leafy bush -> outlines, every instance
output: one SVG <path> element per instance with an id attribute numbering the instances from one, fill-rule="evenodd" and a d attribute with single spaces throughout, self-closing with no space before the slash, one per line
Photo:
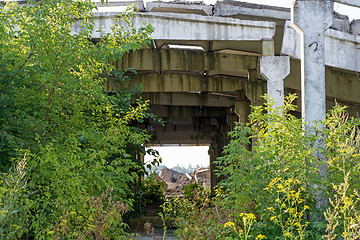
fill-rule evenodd
<path id="1" fill-rule="evenodd" d="M 13 170 L 3 176 L 0 200 L 2 209 L 0 222 L 5 239 L 23 238 L 42 239 L 54 238 L 67 239 L 84 239 L 91 236 L 96 239 L 106 239 L 117 238 L 124 233 L 125 226 L 122 222 L 122 215 L 133 207 L 134 201 L 132 190 L 136 184 L 145 173 L 144 165 L 136 155 L 144 153 L 144 145 L 149 139 L 149 134 L 131 125 L 152 116 L 146 113 L 149 103 L 139 100 L 135 101 L 140 87 L 124 88 L 129 85 L 130 79 L 123 73 L 115 69 L 114 63 L 121 60 L 124 53 L 136 50 L 149 42 L 149 36 L 153 29 L 149 24 L 137 29 L 132 28 L 131 20 L 134 15 L 130 9 L 116 20 L 111 32 L 102 34 L 99 42 L 91 42 L 92 34 L 95 30 L 93 15 L 95 4 L 90 1 L 54 0 L 44 1 L 29 1 L 21 6 L 14 3 L 7 3 L 5 7 L 0 9 L 1 16 L 0 37 L 0 93 L 0 171 L 4 173 L 14 168 L 13 159 L 23 150 L 28 151 L 24 176 Z M 80 25 L 78 34 L 70 31 L 76 20 Z M 118 90 L 103 86 L 116 85 Z M 130 104 L 134 100 L 137 104 Z"/>
<path id="2" fill-rule="evenodd" d="M 138 184 L 134 189 L 135 193 L 134 194 L 134 206 L 132 211 L 130 211 L 127 217 L 138 217 L 146 213 L 146 207 L 153 204 L 158 205 L 162 202 L 165 196 L 166 183 L 161 181 L 154 171 L 141 180 L 141 184 Z"/>
<path id="3" fill-rule="evenodd" d="M 190 183 L 184 186 L 183 190 L 184 194 L 187 198 L 194 199 L 198 197 L 199 192 L 203 192 L 205 191 L 204 187 L 201 187 L 198 182 L 194 182 L 196 183 Z"/>

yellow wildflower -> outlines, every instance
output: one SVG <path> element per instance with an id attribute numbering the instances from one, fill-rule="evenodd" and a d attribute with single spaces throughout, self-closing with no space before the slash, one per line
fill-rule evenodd
<path id="1" fill-rule="evenodd" d="M 258 240 L 259 238 L 259 240 L 268 238 L 264 235 L 263 234 L 259 234 L 256 238 L 256 240 Z"/>

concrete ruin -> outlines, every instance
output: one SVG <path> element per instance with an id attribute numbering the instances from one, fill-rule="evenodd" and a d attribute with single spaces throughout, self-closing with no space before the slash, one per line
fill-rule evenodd
<path id="1" fill-rule="evenodd" d="M 152 44 L 139 51 L 125 55 L 123 60 L 116 63 L 119 69 L 135 68 L 139 72 L 131 77 L 132 81 L 143 85 L 143 98 L 150 100 L 152 112 L 166 121 L 165 127 L 150 120 L 141 126 L 152 134 L 152 145 L 205 145 L 210 147 L 209 153 L 211 161 L 211 186 L 215 185 L 217 181 L 213 171 L 215 167 L 213 163 L 229 140 L 227 134 L 233 127 L 235 121 L 246 122 L 251 105 L 257 106 L 263 104 L 262 94 L 268 93 L 275 101 L 277 106 L 281 106 L 284 95 L 295 92 L 300 97 L 295 103 L 299 110 L 293 114 L 308 121 L 325 119 L 325 112 L 337 102 L 348 106 L 349 113 L 353 116 L 358 116 L 360 109 L 360 20 L 350 21 L 348 17 L 334 12 L 333 8 L 334 0 L 297 0 L 292 9 L 253 4 L 230 0 L 219 1 L 214 6 L 201 3 L 176 2 L 148 2 L 145 7 L 142 1 L 130 1 L 122 2 L 109 0 L 108 7 L 99 7 L 99 11 L 95 13 L 95 25 L 107 32 L 124 5 L 134 3 L 141 12 L 134 18 L 134 26 L 138 27 L 145 22 L 152 24 L 155 28 L 152 38 Z M 359 0 L 336 0 L 336 2 L 360 7 Z M 74 25 L 73 32 L 77 32 L 80 27 L 78 23 Z M 94 39 L 99 38 L 99 33 L 94 32 Z M 116 88 L 116 85 L 107 85 L 106 88 Z"/>

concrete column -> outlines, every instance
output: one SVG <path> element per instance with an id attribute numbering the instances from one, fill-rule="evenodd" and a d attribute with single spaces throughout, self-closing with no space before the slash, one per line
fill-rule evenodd
<path id="1" fill-rule="evenodd" d="M 267 81 L 267 92 L 270 98 L 274 100 L 274 108 L 279 107 L 283 105 L 284 95 L 284 85 L 283 81 L 285 77 L 289 75 L 290 71 L 290 57 L 286 56 L 265 56 L 260 59 L 260 70 L 261 74 Z"/>
<path id="2" fill-rule="evenodd" d="M 327 28 L 331 26 L 333 19 L 333 0 L 314 0 L 310 1 L 306 0 L 297 0 L 294 4 L 293 9 L 292 20 L 296 30 L 300 32 L 302 36 L 302 57 L 301 62 L 302 70 L 302 80 L 301 84 L 302 88 L 302 113 L 305 122 L 309 122 L 307 129 L 315 126 L 314 121 L 324 120 L 326 111 L 325 98 L 325 37 L 324 33 Z"/>
<path id="3" fill-rule="evenodd" d="M 252 107 L 253 106 L 260 106 L 264 104 L 264 100 L 261 96 L 265 94 L 266 92 L 266 86 L 264 82 L 258 79 L 258 73 L 256 69 L 252 70 L 248 70 L 248 82 L 246 85 L 246 95 L 251 102 Z"/>
<path id="4" fill-rule="evenodd" d="M 330 27 L 333 21 L 333 0 L 296 0 L 293 6 L 292 13 L 292 22 L 295 28 L 302 36 L 302 42 L 301 46 L 302 50 L 301 68 L 302 74 L 301 86 L 302 90 L 302 116 L 305 123 L 305 129 L 307 134 L 316 134 L 315 122 L 325 120 L 326 114 L 325 75 L 325 38 L 324 33 L 327 28 Z M 317 186 L 318 190 L 315 197 L 318 207 L 325 208 L 327 204 L 323 186 Z M 326 166 L 325 155 L 318 151 L 315 156 L 323 163 L 319 166 L 319 170 L 322 177 L 326 179 Z M 320 148 L 325 148 L 325 136 L 317 141 L 316 146 Z"/>
<path id="5" fill-rule="evenodd" d="M 213 191 L 218 182 L 218 179 L 215 174 L 216 166 L 215 162 L 218 156 L 218 147 L 216 143 L 214 142 L 211 144 L 210 145 L 208 153 L 210 158 L 210 181 L 211 191 Z"/>
<path id="6" fill-rule="evenodd" d="M 223 177 L 218 178 L 215 174 L 215 170 L 217 169 L 217 165 L 214 163 L 219 157 L 223 156 L 223 149 L 226 144 L 230 141 L 230 138 L 227 133 L 230 131 L 230 126 L 226 123 L 224 122 L 219 125 L 218 132 L 210 145 L 208 153 L 209 153 L 210 159 L 210 170 L 211 182 L 210 180 L 211 189 L 213 190 L 216 185 L 223 179 Z"/>
<path id="7" fill-rule="evenodd" d="M 238 92 L 237 102 L 235 102 L 235 112 L 239 118 L 239 122 L 243 123 L 244 125 L 248 120 L 248 115 L 250 114 L 251 110 L 250 106 L 250 102 L 246 97 L 245 91 L 243 90 Z"/>

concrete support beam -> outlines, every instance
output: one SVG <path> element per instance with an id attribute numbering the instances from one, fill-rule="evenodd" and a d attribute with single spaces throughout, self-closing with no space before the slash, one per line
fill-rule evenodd
<path id="1" fill-rule="evenodd" d="M 208 123 L 205 123 L 201 125 L 193 124 L 179 125 L 175 125 L 171 123 L 167 122 L 166 122 L 165 126 L 159 125 L 151 125 L 150 132 L 148 128 L 148 132 L 153 133 L 170 132 L 173 134 L 183 134 L 188 133 L 191 135 L 199 135 L 197 134 L 193 134 L 193 133 L 198 131 L 203 132 L 214 132 L 216 131 L 218 126 L 216 125 L 212 125 Z"/>
<path id="2" fill-rule="evenodd" d="M 146 23 L 150 24 L 156 29 L 151 36 L 153 40 L 204 40 L 211 41 L 209 40 L 250 41 L 260 41 L 264 39 L 271 39 L 275 33 L 275 23 L 272 22 L 262 21 L 238 20 L 238 19 L 209 16 L 200 16 L 196 14 L 162 13 L 138 13 L 133 20 L 133 26 L 136 28 L 140 28 Z M 102 34 L 111 32 L 111 28 L 115 23 L 118 16 L 122 14 L 122 12 L 94 12 L 94 21 L 95 27 L 92 34 L 93 38 L 100 38 Z M 72 28 L 72 33 L 76 33 L 80 32 L 81 20 L 76 20 Z M 96 30 L 101 29 L 101 31 Z"/>
<path id="3" fill-rule="evenodd" d="M 305 130 L 307 134 L 316 134 L 316 127 L 315 122 L 320 121 L 324 121 L 326 116 L 325 74 L 325 30 L 332 25 L 333 17 L 333 8 L 334 4 L 332 0 L 314 0 L 310 1 L 300 0 L 296 0 L 293 6 L 293 10 L 292 21 L 297 30 L 302 34 L 302 60 L 301 58 L 302 79 L 301 83 L 302 89 L 302 114 L 305 125 Z M 318 208 L 326 208 L 327 202 L 324 186 L 314 186 L 318 188 L 315 198 Z M 318 167 L 322 178 L 326 179 L 327 168 L 326 167 L 325 154 L 320 150 L 314 156 L 322 162 Z M 315 144 L 319 149 L 325 149 L 325 135 L 324 138 L 320 138 Z"/>
<path id="4" fill-rule="evenodd" d="M 235 106 L 235 102 L 237 101 L 236 95 L 235 97 L 219 95 L 211 94 L 187 93 L 143 93 L 142 95 L 143 99 L 147 99 L 150 100 L 150 104 L 166 105 L 179 106 L 192 106 L 215 107 L 230 107 Z"/>
<path id="5" fill-rule="evenodd" d="M 189 139 L 210 139 L 218 133 L 215 131 L 162 131 L 160 132 L 154 132 L 153 135 L 157 139 Z"/>
<path id="6" fill-rule="evenodd" d="M 189 107 L 183 106 L 170 106 L 156 105 L 152 104 L 149 111 L 159 117 L 185 117 L 204 118 L 225 117 L 229 114 L 230 110 L 230 108 L 208 107 L 195 107 L 187 106 Z"/>
<path id="7" fill-rule="evenodd" d="M 125 70 L 131 67 L 139 71 L 151 71 L 161 73 L 168 71 L 196 72 L 203 75 L 205 71 L 210 71 L 214 70 L 225 73 L 228 72 L 247 71 L 249 69 L 256 69 L 258 58 L 255 56 L 245 56 L 236 54 L 220 53 L 216 53 L 199 51 L 168 49 L 158 49 L 154 50 L 150 49 L 145 49 L 123 55 L 123 60 L 116 63 L 116 67 L 119 69 Z"/>
<path id="8" fill-rule="evenodd" d="M 203 135 L 200 133 L 197 135 L 177 135 L 163 136 L 159 136 L 155 135 L 151 140 L 151 143 L 164 144 L 187 144 L 196 143 L 196 145 L 199 144 L 208 144 L 211 142 L 212 136 L 208 135 Z"/>
<path id="9" fill-rule="evenodd" d="M 329 98 L 336 99 L 339 101 L 343 101 L 348 102 L 348 105 L 351 105 L 360 101 L 360 92 L 357 90 L 360 89 L 360 82 L 355 72 L 347 71 L 342 70 L 329 67 L 326 67 L 325 73 L 326 77 L 326 96 Z M 300 93 L 301 89 L 301 62 L 296 59 L 291 59 L 290 64 L 291 68 L 290 73 L 285 79 L 284 84 L 285 84 L 285 88 L 297 90 Z M 300 94 L 298 95 L 300 98 Z M 301 110 L 301 108 L 298 109 Z"/>
<path id="10" fill-rule="evenodd" d="M 236 90 L 240 90 L 244 88 L 244 84 L 246 81 L 246 79 L 237 77 L 227 77 L 215 76 L 211 77 L 205 76 L 199 74 L 195 75 L 171 73 L 167 73 L 159 74 L 139 74 L 130 76 L 131 80 L 131 85 L 137 84 L 141 84 L 142 88 L 142 92 L 230 92 Z M 126 86 L 120 86 L 115 83 L 111 84 L 109 83 L 108 89 L 116 89 L 122 87 L 128 87 Z"/>
<path id="11" fill-rule="evenodd" d="M 134 26 L 139 27 L 145 23 L 151 23 L 155 28 L 155 32 L 150 36 L 154 39 L 166 39 L 170 40 L 174 39 L 179 40 L 227 40 L 238 41 L 242 40 L 259 41 L 265 39 L 271 39 L 275 33 L 275 23 L 271 22 L 242 20 L 210 16 L 201 16 L 193 14 L 160 13 L 139 13 L 134 20 Z"/>
<path id="12" fill-rule="evenodd" d="M 212 142 L 208 139 L 167 139 L 163 140 L 159 139 L 151 139 L 149 143 L 150 145 L 159 146 L 207 146 Z"/>
<path id="13" fill-rule="evenodd" d="M 274 102 L 274 108 L 280 107 L 283 105 L 284 95 L 284 81 L 285 77 L 289 75 L 290 71 L 290 57 L 286 56 L 265 56 L 260 59 L 260 71 L 262 75 L 267 81 L 267 92 L 269 96 Z"/>

